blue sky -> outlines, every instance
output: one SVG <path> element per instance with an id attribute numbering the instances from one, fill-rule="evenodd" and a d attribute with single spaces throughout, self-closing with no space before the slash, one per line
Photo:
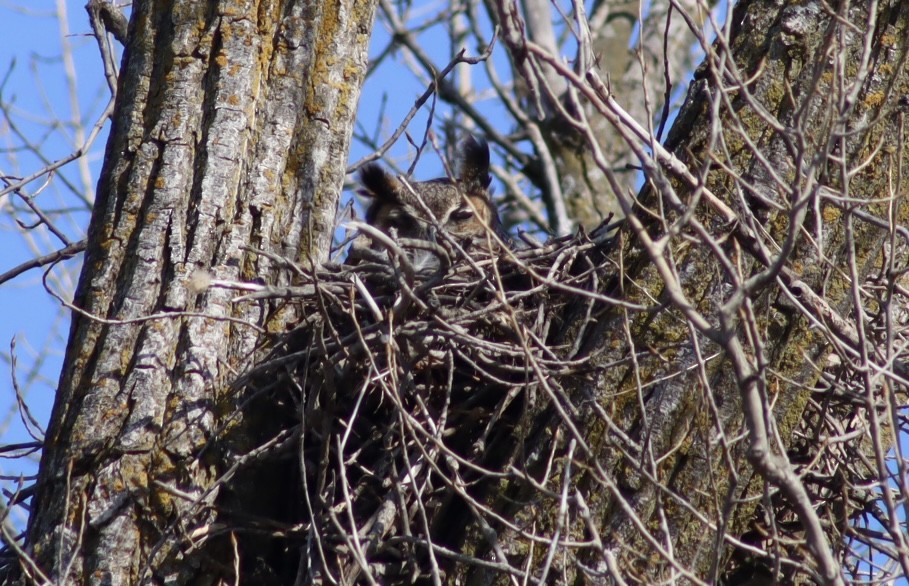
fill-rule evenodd
<path id="1" fill-rule="evenodd" d="M 76 87 L 80 116 L 94 123 L 106 101 L 95 42 L 84 34 L 90 30 L 82 2 L 62 2 L 63 8 L 70 11 L 70 32 L 64 39 L 55 12 L 55 3 L 41 0 L 23 3 L 25 10 L 12 3 L 0 3 L 0 76 L 3 80 L 2 101 L 9 106 L 8 114 L 0 115 L 0 169 L 5 174 L 24 176 L 41 167 L 41 161 L 21 148 L 21 141 L 10 126 L 10 122 L 32 141 L 48 159 L 55 160 L 70 153 L 76 140 L 75 128 L 65 124 L 49 129 L 46 123 L 56 117 L 66 121 L 74 119 L 67 88 Z M 17 378 L 35 418 L 44 426 L 49 416 L 69 326 L 69 315 L 45 292 L 41 282 L 42 271 L 30 271 L 0 286 L 0 431 L 0 441 L 7 444 L 31 440 L 16 408 L 9 360 L 11 339 L 16 338 Z M 43 209 L 67 208 L 75 211 L 67 217 L 58 218 L 56 224 L 73 242 L 82 239 L 88 219 L 86 205 L 73 195 L 84 185 L 77 166 L 72 165 L 60 171 L 60 177 L 42 189 L 42 181 L 27 186 L 29 193 L 41 191 L 36 201 Z M 6 213 L 0 219 L 0 273 L 41 254 L 62 247 L 62 243 L 45 230 L 33 230 L 27 240 Z M 57 271 L 58 279 L 50 281 L 51 286 L 69 294 L 77 263 L 77 259 L 68 263 L 69 271 Z M 33 473 L 37 462 L 31 458 L 23 470 L 21 461 L 0 460 L 0 474 Z M 91 176 L 96 178 L 106 137 L 101 136 L 87 160 Z M 72 46 L 74 75 L 66 76 L 67 66 L 60 58 L 62 41 Z M 6 195 L 0 204 L 22 206 L 21 202 Z"/>

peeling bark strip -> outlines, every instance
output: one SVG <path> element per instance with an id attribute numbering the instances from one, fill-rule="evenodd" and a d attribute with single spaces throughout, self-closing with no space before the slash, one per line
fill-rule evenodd
<path id="1" fill-rule="evenodd" d="M 227 382 L 250 365 L 263 331 L 240 321 L 280 331 L 293 313 L 280 314 L 267 324 L 261 307 L 231 305 L 232 292 L 217 288 L 200 293 L 187 285 L 194 272 L 202 269 L 218 280 L 286 282 L 288 278 L 269 258 L 244 251 L 245 245 L 310 264 L 326 258 L 334 215 L 343 180 L 354 113 L 366 67 L 366 53 L 375 2 L 202 2 L 188 1 L 134 3 L 114 120 L 91 224 L 84 267 L 75 298 L 76 313 L 43 456 L 27 545 L 37 564 L 51 578 L 74 583 L 134 584 L 156 578 L 186 583 L 221 572 L 205 566 L 202 544 L 214 518 L 212 485 L 222 471 L 205 447 L 235 400 L 225 392 Z"/>

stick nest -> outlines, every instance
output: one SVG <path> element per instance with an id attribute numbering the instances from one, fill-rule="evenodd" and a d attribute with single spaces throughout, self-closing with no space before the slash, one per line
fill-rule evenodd
<path id="1" fill-rule="evenodd" d="M 400 249 L 361 260 L 357 265 L 326 265 L 313 272 L 299 271 L 300 285 L 282 292 L 283 301 L 295 307 L 302 319 L 245 383 L 253 388 L 287 389 L 284 413 L 297 413 L 278 427 L 297 422 L 306 497 L 298 514 L 308 545 L 308 558 L 319 561 L 307 573 L 316 583 L 329 575 L 343 584 L 362 581 L 365 564 L 373 578 L 383 582 L 413 581 L 431 574 L 450 575 L 454 563 L 472 560 L 511 573 L 508 560 L 490 563 L 489 542 L 467 555 L 459 547 L 468 532 L 483 531 L 493 520 L 487 507 L 510 468 L 525 471 L 529 463 L 546 455 L 520 453 L 521 438 L 545 431 L 521 426 L 525 413 L 543 410 L 549 401 L 540 399 L 542 384 L 546 393 L 560 392 L 558 381 L 585 374 L 587 361 L 567 358 L 578 351 L 569 343 L 553 344 L 551 339 L 571 315 L 609 300 L 600 293 L 616 271 L 605 259 L 612 242 L 583 234 L 518 251 L 501 249 L 495 254 L 447 249 L 437 270 L 417 272 Z M 424 243 L 399 241 L 402 247 Z"/>

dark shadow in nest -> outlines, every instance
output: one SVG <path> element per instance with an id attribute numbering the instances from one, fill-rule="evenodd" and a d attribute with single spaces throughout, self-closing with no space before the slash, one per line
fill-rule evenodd
<path id="1" fill-rule="evenodd" d="M 528 472 L 521 440 L 551 417 L 548 397 L 538 389 L 541 378 L 582 375 L 563 347 L 548 347 L 565 320 L 602 301 L 581 294 L 613 290 L 616 270 L 606 259 L 614 241 L 581 234 L 517 252 L 500 248 L 497 253 L 449 250 L 434 271 L 416 272 L 407 260 L 407 247 L 427 248 L 428 243 L 400 240 L 388 252 L 359 258 L 356 265 L 327 265 L 314 272 L 299 271 L 300 285 L 272 295 L 296 307 L 301 320 L 279 343 L 270 358 L 244 379 L 247 396 L 243 419 L 257 429 L 260 443 L 293 429 L 295 444 L 239 472 L 219 503 L 233 511 L 253 496 L 262 508 L 243 514 L 257 519 L 258 527 L 277 526 L 265 547 L 242 547 L 244 568 L 264 583 L 366 583 L 364 565 L 378 583 L 428 582 L 433 573 L 445 580 L 456 564 L 495 558 L 493 539 L 475 539 L 471 552 L 460 551 L 466 533 L 485 535 L 499 523 L 485 504 L 499 498 L 498 484 L 516 468 Z M 234 515 L 232 521 L 242 526 L 244 519 Z"/>

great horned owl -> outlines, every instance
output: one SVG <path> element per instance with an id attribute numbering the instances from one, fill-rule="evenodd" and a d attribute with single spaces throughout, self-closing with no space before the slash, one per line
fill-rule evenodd
<path id="1" fill-rule="evenodd" d="M 405 182 L 391 174 L 377 163 L 368 164 L 360 172 L 359 179 L 363 189 L 358 192 L 371 200 L 366 211 L 366 222 L 393 237 L 436 241 L 436 229 L 440 228 L 464 245 L 488 248 L 490 230 L 499 235 L 503 235 L 501 223 L 489 192 L 489 149 L 487 143 L 469 136 L 462 144 L 455 180 L 445 177 L 419 182 Z M 428 253 L 416 255 L 415 261 L 426 261 Z M 364 244 L 355 242 L 352 251 Z"/>

